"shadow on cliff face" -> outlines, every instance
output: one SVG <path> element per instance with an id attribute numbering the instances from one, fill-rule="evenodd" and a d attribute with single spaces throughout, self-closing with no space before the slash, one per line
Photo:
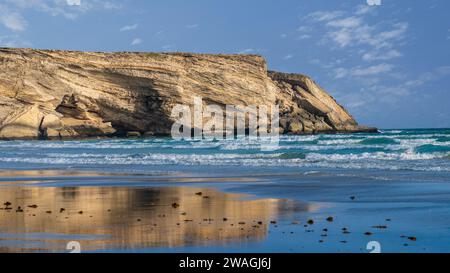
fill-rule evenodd
<path id="1" fill-rule="evenodd" d="M 98 77 L 110 84 L 117 86 L 125 92 L 119 96 L 113 101 L 106 98 L 101 98 L 97 99 L 98 106 L 100 110 L 99 114 L 104 120 L 104 122 L 110 122 L 116 131 L 115 136 L 125 136 L 130 132 L 138 132 L 142 135 L 153 135 L 166 136 L 170 134 L 171 127 L 173 123 L 170 118 L 172 107 L 180 96 L 176 85 L 166 86 L 162 83 L 146 77 L 132 76 L 114 71 L 107 71 L 103 72 L 95 72 L 93 76 Z M 163 94 L 157 89 L 170 88 L 169 97 L 167 91 Z"/>

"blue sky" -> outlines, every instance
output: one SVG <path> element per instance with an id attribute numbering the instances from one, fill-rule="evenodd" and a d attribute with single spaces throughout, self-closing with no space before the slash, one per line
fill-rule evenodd
<path id="1" fill-rule="evenodd" d="M 450 0 L 381 0 L 381 5 L 369 6 L 366 0 L 272 0 L 221 0 L 108 0 L 0 0 L 0 46 L 97 51 L 170 51 L 221 53 L 241 53 L 260 54 L 267 58 L 270 70 L 303 73 L 311 76 L 353 114 L 360 123 L 386 128 L 450 127 Z"/>

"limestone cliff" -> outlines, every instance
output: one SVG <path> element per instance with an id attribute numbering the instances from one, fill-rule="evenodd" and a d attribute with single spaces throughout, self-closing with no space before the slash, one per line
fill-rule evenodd
<path id="1" fill-rule="evenodd" d="M 205 103 L 223 105 L 270 105 L 279 104 L 281 113 L 280 126 L 282 132 L 295 134 L 327 132 L 348 132 L 371 131 L 376 129 L 359 126 L 343 107 L 337 104 L 335 100 L 309 78 L 302 75 L 268 72 L 264 58 L 254 55 L 219 55 L 176 53 L 113 53 L 58 51 L 25 49 L 5 49 L 0 49 L 0 139 L 40 139 L 140 135 L 168 135 L 172 126 L 171 111 L 175 104 L 192 104 L 194 97 L 202 97 Z"/>

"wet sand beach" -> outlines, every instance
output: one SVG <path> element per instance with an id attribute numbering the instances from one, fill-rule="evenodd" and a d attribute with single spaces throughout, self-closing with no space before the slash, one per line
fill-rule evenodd
<path id="1" fill-rule="evenodd" d="M 258 175 L 190 174 L 185 173 L 152 175 L 144 174 L 105 173 L 86 171 L 40 170 L 14 171 L 0 171 L 0 252 L 67 252 L 67 242 L 78 241 L 82 251 L 91 252 L 309 252 L 369 252 L 366 245 L 372 241 L 378 242 L 384 252 L 446 252 L 449 243 L 450 211 L 447 205 L 450 200 L 450 189 L 446 183 L 388 181 L 370 180 L 351 175 L 339 177 L 318 173 L 300 174 L 294 171 L 288 171 L 282 174 L 267 173 Z"/>

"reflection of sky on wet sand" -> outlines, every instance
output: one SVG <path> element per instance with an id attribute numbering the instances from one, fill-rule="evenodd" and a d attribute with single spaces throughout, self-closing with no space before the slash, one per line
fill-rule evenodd
<path id="1" fill-rule="evenodd" d="M 281 214 L 310 210 L 307 205 L 286 200 L 270 199 L 249 200 L 240 195 L 223 193 L 215 190 L 186 187 L 152 187 L 140 188 L 118 187 L 34 187 L 8 186 L 1 188 L 0 195 L 1 208 L 0 215 L 0 252 L 43 251 L 64 251 L 67 241 L 80 241 L 83 250 L 118 249 L 133 249 L 153 247 L 170 247 L 224 245 L 228 243 L 261 240 L 267 236 L 269 223 Z M 7 201 L 12 202 L 11 209 L 7 210 L 2 204 Z M 24 211 L 16 211 L 19 205 Z M 37 208 L 28 207 L 37 204 Z"/>

